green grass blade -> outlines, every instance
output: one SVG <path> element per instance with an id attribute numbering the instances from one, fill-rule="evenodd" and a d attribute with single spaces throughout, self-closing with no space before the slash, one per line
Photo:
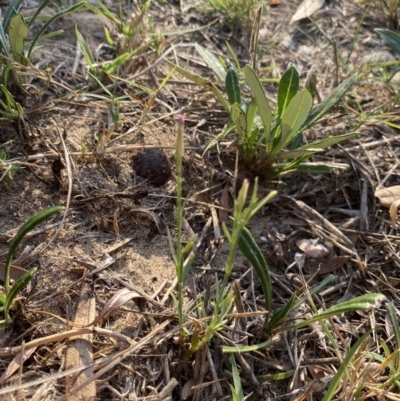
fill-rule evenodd
<path id="1" fill-rule="evenodd" d="M 290 103 L 293 97 L 297 94 L 299 87 L 299 75 L 297 71 L 293 66 L 284 73 L 279 83 L 278 98 L 278 104 L 277 102 L 278 110 L 278 118 L 281 118 L 284 112 Z"/>
<path id="2" fill-rule="evenodd" d="M 322 401 L 331 401 L 333 398 L 342 378 L 346 372 L 356 354 L 365 341 L 366 341 L 371 333 L 371 331 L 366 332 L 354 345 L 349 351 L 345 359 L 341 365 L 337 372 L 333 378 L 327 391 Z"/>
<path id="3" fill-rule="evenodd" d="M 175 64 L 164 58 L 165 61 L 180 74 L 198 85 L 205 86 L 209 87 L 212 90 L 223 107 L 229 114 L 230 112 L 230 108 L 228 102 L 227 103 L 222 94 L 219 90 L 211 81 L 207 79 L 192 73 Z"/>
<path id="4" fill-rule="evenodd" d="M 246 82 L 251 89 L 257 104 L 260 115 L 264 129 L 267 149 L 270 141 L 270 133 L 272 118 L 272 113 L 266 97 L 265 91 L 253 69 L 247 64 L 244 69 L 244 73 Z"/>
<path id="5" fill-rule="evenodd" d="M 309 150 L 311 149 L 316 150 L 316 149 L 321 150 L 341 142 L 355 137 L 360 133 L 356 132 L 350 132 L 352 133 L 348 133 L 340 135 L 334 136 L 318 141 L 316 141 L 300 147 L 295 150 L 296 151 Z"/>
<path id="6" fill-rule="evenodd" d="M 0 52 L 5 55 L 9 58 L 12 59 L 12 56 L 10 51 L 8 47 L 8 43 L 5 32 L 3 28 L 3 24 L 0 23 Z M 1 11 L 0 13 L 0 18 L 1 16 Z"/>
<path id="7" fill-rule="evenodd" d="M 292 377 L 295 374 L 296 370 L 290 370 L 290 371 L 274 374 L 266 375 L 256 376 L 257 380 L 261 383 L 268 381 L 273 382 L 271 381 L 282 380 Z"/>
<path id="8" fill-rule="evenodd" d="M 95 61 L 93 56 L 86 42 L 81 34 L 78 29 L 77 25 L 76 24 L 75 28 L 77 39 L 81 50 L 89 67 L 89 71 L 94 72 L 94 67 Z"/>
<path id="9" fill-rule="evenodd" d="M 13 0 L 7 9 L 1 25 L 2 25 L 4 32 L 8 32 L 9 27 L 11 22 L 11 20 L 18 12 L 20 8 L 20 7 L 24 0 Z"/>
<path id="10" fill-rule="evenodd" d="M 333 107 L 342 99 L 345 94 L 354 83 L 358 77 L 355 74 L 347 79 L 332 92 L 331 95 L 322 102 L 310 112 L 306 120 L 302 126 L 299 131 L 302 132 L 311 126 L 322 117 Z"/>
<path id="11" fill-rule="evenodd" d="M 52 16 L 41 28 L 38 33 L 33 40 L 29 49 L 27 53 L 27 58 L 30 59 L 30 56 L 34 48 L 36 43 L 46 30 L 54 21 L 60 17 L 76 11 L 80 9 L 85 3 L 86 2 L 82 2 L 74 4 L 67 9 L 59 12 Z"/>
<path id="12" fill-rule="evenodd" d="M 6 296 L 8 295 L 9 279 L 11 261 L 17 247 L 27 233 L 32 230 L 38 225 L 53 215 L 65 209 L 63 206 L 56 206 L 40 212 L 33 216 L 26 222 L 22 226 L 19 230 L 10 244 L 6 259 L 5 268 L 4 280 L 4 284 L 6 291 Z"/>
<path id="13" fill-rule="evenodd" d="M 264 342 L 249 346 L 235 346 L 237 347 L 231 346 L 223 346 L 221 350 L 225 353 L 244 353 L 251 352 L 263 349 L 264 348 L 271 344 L 272 340 L 272 336 L 271 338 L 265 341 Z"/>
<path id="14" fill-rule="evenodd" d="M 375 29 L 375 32 L 393 49 L 396 53 L 400 54 L 400 34 L 391 30 L 383 29 L 377 28 L 379 29 Z"/>
<path id="15" fill-rule="evenodd" d="M 35 13 L 29 20 L 28 26 L 29 28 L 40 14 L 41 12 L 44 8 L 49 2 L 51 0 L 45 0 L 41 2 Z"/>
<path id="16" fill-rule="evenodd" d="M 396 348 L 399 349 L 400 347 L 400 329 L 398 319 L 396 312 L 396 309 L 392 303 L 387 303 L 385 306 L 387 312 L 392 326 L 396 343 Z M 399 365 L 400 359 L 398 355 L 395 359 L 396 370 L 400 369 L 399 368 Z"/>
<path id="17" fill-rule="evenodd" d="M 327 310 L 320 313 L 302 322 L 289 326 L 283 328 L 279 331 L 286 331 L 300 328 L 305 327 L 311 324 L 319 321 L 324 320 L 333 316 L 352 311 L 369 311 L 374 309 L 379 308 L 382 303 L 387 300 L 385 296 L 381 294 L 375 293 L 366 294 L 347 301 L 341 303 L 332 307 Z"/>
<path id="18" fill-rule="evenodd" d="M 239 240 L 239 248 L 242 253 L 250 262 L 255 269 L 261 283 L 264 295 L 266 313 L 265 326 L 268 322 L 268 320 L 272 311 L 272 288 L 270 276 L 268 266 L 263 255 L 261 251 L 254 240 L 249 230 L 245 226 L 241 233 Z"/>
<path id="19" fill-rule="evenodd" d="M 31 280 L 32 279 L 35 272 L 36 272 L 37 268 L 32 268 L 15 282 L 11 288 L 10 292 L 7 294 L 6 301 L 4 305 L 4 311 L 6 322 L 8 319 L 8 314 L 11 307 L 15 298 L 26 286 Z"/>
<path id="20" fill-rule="evenodd" d="M 232 369 L 232 375 L 234 384 L 234 388 L 232 389 L 231 387 L 231 391 L 235 398 L 240 401 L 244 401 L 244 398 L 243 391 L 238 370 L 235 359 L 236 358 L 232 355 L 230 359 L 231 359 Z"/>
<path id="21" fill-rule="evenodd" d="M 283 323 L 286 318 L 288 315 L 293 309 L 295 305 L 296 298 L 295 294 L 292 294 L 292 295 L 288 302 L 282 307 L 274 310 L 274 312 L 266 328 L 266 331 L 269 332 L 273 330 L 278 327 L 281 323 Z"/>
<path id="22" fill-rule="evenodd" d="M 304 162 L 296 165 L 296 172 L 301 173 L 306 173 L 316 175 L 323 174 L 327 174 L 331 173 L 333 169 L 343 170 L 347 170 L 349 167 L 349 165 L 344 163 L 339 163 L 319 162 L 321 163 L 315 162 L 316 163 L 310 162 Z"/>
<path id="23" fill-rule="evenodd" d="M 209 51 L 200 45 L 196 43 L 195 46 L 196 49 L 200 55 L 206 63 L 213 71 L 222 82 L 225 82 L 226 77 L 227 73 L 217 58 Z"/>
<path id="24" fill-rule="evenodd" d="M 230 68 L 227 73 L 226 75 L 225 84 L 229 102 L 232 105 L 236 103 L 239 105 L 241 104 L 241 96 L 240 92 L 239 79 L 237 74 L 235 70 L 231 68 Z"/>

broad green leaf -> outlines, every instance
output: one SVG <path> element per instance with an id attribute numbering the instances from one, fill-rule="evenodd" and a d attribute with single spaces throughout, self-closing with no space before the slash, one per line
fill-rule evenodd
<path id="1" fill-rule="evenodd" d="M 339 368 L 332 380 L 327 391 L 324 396 L 323 401 L 331 401 L 334 396 L 342 378 L 351 364 L 354 357 L 358 351 L 365 341 L 368 341 L 368 337 L 369 337 L 372 331 L 368 331 L 357 341 L 347 354 L 345 359 Z"/>
<path id="2" fill-rule="evenodd" d="M 225 353 L 245 353 L 260 350 L 266 347 L 272 343 L 272 337 L 267 340 L 261 343 L 259 343 L 249 346 L 223 346 L 221 350 Z"/>
<path id="3" fill-rule="evenodd" d="M 384 295 L 376 293 L 369 293 L 371 294 L 366 294 L 333 306 L 327 310 L 320 313 L 314 316 L 299 323 L 289 326 L 280 329 L 280 331 L 287 331 L 300 328 L 305 327 L 313 323 L 344 313 L 352 311 L 370 311 L 380 307 L 382 303 L 388 299 Z"/>
<path id="4" fill-rule="evenodd" d="M 378 28 L 373 30 L 378 34 L 396 53 L 400 54 L 400 34 L 396 32 L 390 30 Z"/>
<path id="5" fill-rule="evenodd" d="M 236 103 L 231 106 L 231 117 L 236 126 L 236 127 L 243 142 L 246 142 L 247 138 L 247 134 L 246 117 L 243 111 L 239 105 L 239 104 Z"/>
<path id="6" fill-rule="evenodd" d="M 239 240 L 239 248 L 242 253 L 250 262 L 255 269 L 261 283 L 264 295 L 264 299 L 266 312 L 265 325 L 268 325 L 268 320 L 272 311 L 272 288 L 270 276 L 268 266 L 262 253 L 258 246 L 255 242 L 249 230 L 245 226 L 241 233 Z"/>
<path id="7" fill-rule="evenodd" d="M 347 79 L 332 92 L 330 96 L 313 109 L 312 109 L 303 125 L 302 126 L 299 131 L 302 132 L 311 126 L 321 118 L 333 107 L 340 101 L 351 86 L 353 85 L 358 76 L 354 75 Z"/>
<path id="8" fill-rule="evenodd" d="M 247 108 L 246 115 L 247 136 L 247 138 L 250 138 L 253 126 L 254 126 L 254 122 L 257 110 L 257 105 L 255 99 L 253 98 L 249 104 Z M 256 139 L 255 137 L 254 140 Z"/>
<path id="9" fill-rule="evenodd" d="M 277 102 L 278 110 L 278 118 L 281 118 L 285 110 L 294 96 L 297 94 L 299 87 L 299 75 L 297 71 L 293 66 L 285 72 L 281 78 L 279 83 L 278 98 L 278 104 Z"/>
<path id="10" fill-rule="evenodd" d="M 213 91 L 220 103 L 227 112 L 230 113 L 230 108 L 228 102 L 227 103 L 222 94 L 219 90 L 211 81 L 207 79 L 192 73 L 178 66 L 171 62 L 167 59 L 163 59 L 173 68 L 175 68 L 178 73 L 192 81 L 198 85 L 210 87 L 209 88 Z"/>
<path id="11" fill-rule="evenodd" d="M 272 150 L 271 154 L 275 155 L 291 142 L 291 141 L 297 133 L 299 129 L 306 119 L 312 106 L 312 98 L 308 91 L 305 89 L 293 97 L 290 103 L 284 112 L 282 118 L 280 139 L 277 145 Z"/>
<path id="12" fill-rule="evenodd" d="M 21 64 L 26 65 L 26 59 L 24 56 L 24 52 L 25 40 L 28 35 L 28 28 L 22 15 L 23 14 L 17 13 L 11 20 L 8 33 L 10 42 L 10 46 L 13 53 L 14 59 L 17 62 Z"/>
<path id="13" fill-rule="evenodd" d="M 239 82 L 238 76 L 235 70 L 231 68 L 227 72 L 226 76 L 225 81 L 226 90 L 228 95 L 229 103 L 232 105 L 236 103 L 240 105 L 241 103 L 241 98 Z"/>
<path id="14" fill-rule="evenodd" d="M 270 138 L 270 132 L 272 119 L 272 115 L 271 110 L 268 103 L 264 89 L 261 84 L 257 76 L 252 68 L 247 64 L 244 69 L 244 73 L 246 82 L 251 89 L 254 96 L 256 100 L 259 112 L 261 118 L 265 133 L 266 144 L 268 148 Z"/>
<path id="15" fill-rule="evenodd" d="M 196 49 L 206 63 L 214 72 L 222 82 L 225 82 L 225 80 L 227 73 L 217 58 L 209 51 L 200 45 L 196 43 L 195 46 Z"/>

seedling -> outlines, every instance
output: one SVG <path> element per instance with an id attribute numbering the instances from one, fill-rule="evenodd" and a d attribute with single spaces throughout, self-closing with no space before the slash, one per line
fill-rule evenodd
<path id="1" fill-rule="evenodd" d="M 317 163 L 308 161 L 312 156 L 328 147 L 356 136 L 358 132 L 353 132 L 328 138 L 312 143 L 302 145 L 304 132 L 309 128 L 314 125 L 336 105 L 356 80 L 356 76 L 351 76 L 346 80 L 323 101 L 317 106 L 313 108 L 312 87 L 299 91 L 299 74 L 294 67 L 289 68 L 282 77 L 279 83 L 277 105 L 273 111 L 270 106 L 264 89 L 255 71 L 248 64 L 243 68 L 244 81 L 251 90 L 253 96 L 249 99 L 243 97 L 239 77 L 239 72 L 231 68 L 227 70 L 221 62 L 207 50 L 197 45 L 197 49 L 205 61 L 225 84 L 228 102 L 216 85 L 209 80 L 194 74 L 168 61 L 180 74 L 198 84 L 211 88 L 218 100 L 229 116 L 227 123 L 217 140 L 219 141 L 236 130 L 239 136 L 236 142 L 246 166 L 257 176 L 264 176 L 272 178 L 281 176 L 296 172 L 304 172 L 318 174 L 329 172 L 336 168 L 343 169 L 348 167 L 344 164 L 332 163 Z M 208 149 L 215 144 L 210 142 Z"/>
<path id="2" fill-rule="evenodd" d="M 61 206 L 56 206 L 38 213 L 29 219 L 19 230 L 11 243 L 7 254 L 4 273 L 4 293 L 0 293 L 0 311 L 4 316 L 4 320 L 0 320 L 0 327 L 6 327 L 12 322 L 9 313 L 10 309 L 14 306 L 14 300 L 18 295 L 28 284 L 31 280 L 37 268 L 33 268 L 28 271 L 21 277 L 10 287 L 10 278 L 11 262 L 16 249 L 27 233 L 33 230 L 36 226 L 56 213 L 57 213 L 65 209 Z"/>

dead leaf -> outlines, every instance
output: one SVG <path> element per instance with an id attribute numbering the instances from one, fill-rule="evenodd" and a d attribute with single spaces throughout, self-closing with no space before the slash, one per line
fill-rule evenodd
<path id="1" fill-rule="evenodd" d="M 398 208 L 400 205 L 400 199 L 391 204 L 389 211 L 389 212 L 391 219 L 392 226 L 394 229 L 395 224 L 396 224 L 398 212 Z"/>
<path id="2" fill-rule="evenodd" d="M 389 208 L 394 202 L 400 199 L 400 185 L 396 185 L 398 186 L 394 186 L 377 190 L 376 192 L 375 190 L 374 196 L 378 198 L 379 203 L 381 206 Z"/>
<path id="3" fill-rule="evenodd" d="M 192 396 L 194 394 L 193 385 L 194 387 L 196 383 L 195 382 L 192 378 L 191 380 L 187 381 L 183 387 L 182 389 L 181 398 L 182 400 L 186 400 L 187 398 Z"/>
<path id="4" fill-rule="evenodd" d="M 301 250 L 309 256 L 309 257 L 314 258 L 320 258 L 326 256 L 329 252 L 329 250 L 321 244 L 318 244 L 317 240 L 311 239 L 303 239 L 305 240 L 300 240 L 296 242 L 296 244 L 299 248 Z"/>
<path id="5" fill-rule="evenodd" d="M 27 273 L 27 270 L 26 270 L 14 265 L 11 265 L 10 268 L 10 278 L 15 281 L 19 279 L 21 277 L 26 273 Z M 4 263 L 0 263 L 0 277 L 4 277 L 5 265 Z"/>
<path id="6" fill-rule="evenodd" d="M 340 257 L 335 257 L 327 259 L 319 259 L 308 261 L 305 265 L 303 269 L 306 274 L 313 274 L 319 269 L 318 275 L 324 275 L 335 271 L 339 269 L 349 260 L 349 256 L 338 256 Z"/>
<path id="7" fill-rule="evenodd" d="M 21 353 L 17 354 L 14 358 L 9 364 L 3 373 L 0 378 L 0 384 L 1 384 L 10 377 L 15 372 L 20 368 L 20 365 L 30 357 L 36 349 L 38 347 L 36 347 L 26 350 L 24 350 L 24 354 L 22 355 Z"/>
<path id="8" fill-rule="evenodd" d="M 303 1 L 297 9 L 295 13 L 292 17 L 290 21 L 290 25 L 291 24 L 302 19 L 309 17 L 321 8 L 324 4 L 325 0 L 303 0 Z"/>
<path id="9" fill-rule="evenodd" d="M 95 325 L 103 321 L 108 319 L 112 312 L 113 312 L 121 306 L 127 302 L 132 299 L 137 299 L 139 298 L 144 299 L 144 297 L 135 292 L 125 288 L 115 294 L 109 302 L 105 306 L 99 314 L 97 318 L 90 325 Z"/>

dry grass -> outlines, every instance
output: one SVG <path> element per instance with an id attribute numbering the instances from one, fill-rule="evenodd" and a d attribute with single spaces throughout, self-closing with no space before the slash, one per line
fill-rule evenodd
<path id="1" fill-rule="evenodd" d="M 82 12 L 57 22 L 67 33 L 55 42 L 48 42 L 33 59 L 36 68 L 52 67 L 52 82 L 30 76 L 36 95 L 27 99 L 26 114 L 30 126 L 22 139 L 11 125 L 1 127 L 0 146 L 12 161 L 29 154 L 27 167 L 0 181 L 0 255 L 4 255 L 17 228 L 34 212 L 54 204 L 66 204 L 69 190 L 70 206 L 63 225 L 59 217 L 31 234 L 26 240 L 27 256 L 13 262 L 18 267 L 41 266 L 30 288 L 25 292 L 11 328 L 1 333 L 1 372 L 15 368 L 5 379 L 0 396 L 10 400 L 78 400 L 79 384 L 85 389 L 81 399 L 107 399 L 164 400 L 169 399 L 214 400 L 231 399 L 228 383 L 232 383 L 231 361 L 221 350 L 222 345 L 251 345 L 263 342 L 261 330 L 263 314 L 259 282 L 248 262 L 238 254 L 232 276 L 236 293 L 235 308 L 223 328 L 208 345 L 186 362 L 178 342 L 177 312 L 169 294 L 174 288 L 175 268 L 170 256 L 164 225 L 175 231 L 174 197 L 176 190 L 175 172 L 164 186 L 154 187 L 132 171 L 131 153 L 148 146 L 164 149 L 172 165 L 177 114 L 186 114 L 184 193 L 188 198 L 184 214 L 186 238 L 198 234 L 197 256 L 186 283 L 185 301 L 193 308 L 201 296 L 208 311 L 229 250 L 220 235 L 220 220 L 227 189 L 232 199 L 249 172 L 240 165 L 235 170 L 236 152 L 230 139 L 203 155 L 205 142 L 217 136 L 227 119 L 211 93 L 175 75 L 159 94 L 157 89 L 170 70 L 162 55 L 203 76 L 214 79 L 192 46 L 198 42 L 226 60 L 232 59 L 224 42 L 228 39 L 242 65 L 250 61 L 248 32 L 232 32 L 192 8 L 183 13 L 172 1 L 153 3 L 147 15 L 148 32 L 162 32 L 156 52 L 150 39 L 142 53 L 134 57 L 123 72 L 123 81 L 112 81 L 107 87 L 126 97 L 121 103 L 120 122 L 105 145 L 112 150 L 96 156 L 94 136 L 108 126 L 108 102 L 89 95 L 105 93 L 100 87 L 86 89 L 86 68 L 76 48 L 74 22 L 102 61 L 114 55 L 100 36 L 104 22 Z M 302 83 L 313 64 L 318 78 L 318 92 L 323 99 L 347 76 L 357 71 L 362 75 L 345 100 L 325 120 L 308 131 L 306 141 L 359 129 L 358 139 L 330 149 L 314 159 L 349 163 L 348 171 L 324 176 L 291 176 L 281 184 L 262 182 L 260 197 L 277 188 L 279 196 L 248 226 L 267 259 L 273 279 L 273 308 L 281 307 L 295 291 L 300 297 L 331 272 L 336 280 L 312 299 L 319 310 L 364 293 L 380 292 L 397 306 L 400 275 L 398 226 L 392 227 L 387 209 L 380 208 L 374 197 L 375 190 L 399 183 L 398 85 L 383 82 L 384 67 L 366 65 L 369 57 L 390 58 L 372 29 L 388 25 L 382 12 L 353 2 L 330 2 L 309 21 L 287 25 L 297 5 L 285 1 L 263 13 L 259 42 L 259 69 L 264 78 L 278 77 L 293 63 L 301 72 Z M 325 321 L 330 337 L 320 324 L 276 336 L 268 347 L 249 353 L 235 355 L 246 399 L 321 399 L 350 347 L 365 332 L 374 327 L 375 331 L 359 351 L 341 384 L 338 395 L 342 400 L 398 399 L 396 386 L 382 385 L 392 373 L 366 353 L 375 352 L 386 357 L 381 341 L 393 352 L 398 348 L 385 309 L 368 313 L 352 313 Z M 297 255 L 299 240 L 316 239 L 328 249 L 327 255 L 318 259 Z M 185 329 L 201 336 L 205 321 L 196 307 Z M 60 170 L 61 185 L 54 175 L 54 157 L 72 161 L 70 171 Z M 302 319 L 315 313 L 307 303 L 289 318 Z M 276 99 L 276 85 L 266 84 L 270 100 Z M 72 348 L 85 355 L 71 361 Z M 64 148 L 57 130 L 67 133 Z M 21 353 L 26 360 L 21 367 L 17 359 Z M 156 97 L 134 85 L 146 86 Z M 48 245 L 57 227 L 59 235 Z M 271 376 L 289 372 L 285 378 Z M 88 154 L 82 156 L 83 143 Z"/>

